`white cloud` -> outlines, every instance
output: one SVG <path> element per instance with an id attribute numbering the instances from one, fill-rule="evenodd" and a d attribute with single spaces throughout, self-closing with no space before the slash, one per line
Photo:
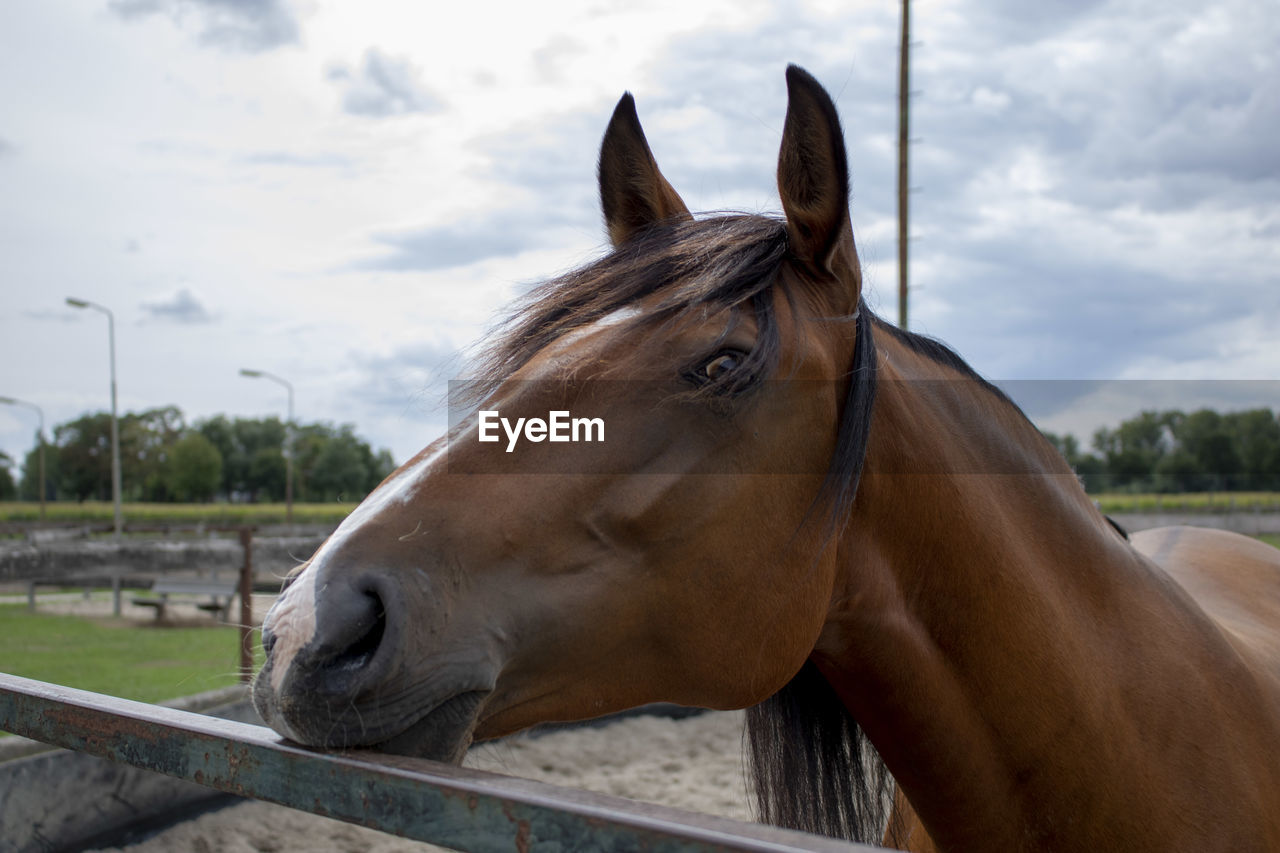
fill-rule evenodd
<path id="1" fill-rule="evenodd" d="M 114 0 L 110 16 L 83 4 L 13 3 L 0 30 L 0 76 L 25 83 L 0 90 L 1 233 L 7 234 L 0 333 L 0 389 L 19 397 L 40 397 L 52 424 L 106 403 L 105 332 L 100 321 L 62 309 L 67 292 L 103 303 L 117 312 L 122 407 L 180 404 L 189 417 L 276 410 L 276 398 L 247 392 L 236 370 L 247 363 L 278 370 L 298 384 L 300 417 L 354 422 L 402 460 L 429 439 L 415 388 L 429 377 L 413 365 L 423 341 L 447 349 L 473 339 L 525 284 L 588 259 L 603 243 L 593 171 L 601 132 L 620 93 L 632 89 L 660 166 L 695 209 L 776 210 L 774 179 L 787 61 L 807 66 L 829 87 L 842 113 L 853 172 L 853 217 L 875 304 L 894 317 L 897 5 L 872 3 L 646 0 L 613 4 L 462 4 L 447 28 L 429 3 L 295 4 L 277 0 Z M 1280 163 L 1271 150 L 1280 130 L 1280 18 L 1252 2 L 931 0 L 918 6 L 913 111 L 914 233 L 912 327 L 944 337 L 986 374 L 1004 377 L 1273 377 L 1280 369 L 1274 329 L 1280 328 Z M 29 444 L 29 430 L 0 428 L 0 446 L 19 457 Z"/>
<path id="2" fill-rule="evenodd" d="M 407 58 L 388 56 L 376 48 L 370 48 L 365 52 L 361 65 L 354 70 L 340 64 L 330 69 L 326 77 L 343 90 L 342 104 L 345 111 L 354 115 L 374 117 L 436 112 L 442 108 L 442 101 L 421 82 L 419 72 Z"/>
<path id="3" fill-rule="evenodd" d="M 157 15 L 166 15 L 177 25 L 184 28 L 194 20 L 199 43 L 231 51 L 258 52 L 297 42 L 299 38 L 299 24 L 285 0 L 109 0 L 108 9 L 126 21 Z"/>
<path id="4" fill-rule="evenodd" d="M 143 302 L 141 308 L 145 318 L 154 321 L 187 324 L 206 324 L 214 321 L 214 317 L 188 288 L 182 288 L 168 295 Z"/>

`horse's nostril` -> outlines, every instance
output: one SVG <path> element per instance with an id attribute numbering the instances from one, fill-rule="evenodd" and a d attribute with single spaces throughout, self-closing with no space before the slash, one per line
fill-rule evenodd
<path id="1" fill-rule="evenodd" d="M 395 635 L 395 602 L 384 590 L 389 584 L 380 585 L 375 578 L 330 581 L 322 586 L 328 594 L 318 602 L 307 626 L 313 633 L 296 644 L 300 647 L 291 659 L 273 661 L 276 667 L 284 666 L 293 692 L 330 702 L 348 700 L 380 682 L 393 660 L 385 647 Z M 280 625 L 275 625 L 281 640 L 276 650 L 276 656 L 285 655 L 292 637 Z"/>
<path id="2" fill-rule="evenodd" d="M 374 656 L 381 644 L 386 628 L 386 613 L 381 601 L 373 592 L 367 592 L 363 594 L 365 610 L 358 622 L 349 626 L 352 630 L 349 643 L 345 649 L 340 649 L 327 663 L 328 669 L 338 669 L 357 670 L 363 668 Z"/>
<path id="3" fill-rule="evenodd" d="M 269 658 L 276 643 L 276 636 L 269 628 L 263 627 L 261 635 L 261 644 L 264 652 Z"/>

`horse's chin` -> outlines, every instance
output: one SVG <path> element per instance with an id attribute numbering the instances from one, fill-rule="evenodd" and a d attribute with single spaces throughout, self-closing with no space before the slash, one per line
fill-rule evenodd
<path id="1" fill-rule="evenodd" d="M 454 696 L 396 735 L 371 747 L 376 751 L 409 757 L 422 758 L 452 764 L 459 764 L 471 744 L 480 705 L 488 691 L 469 691 Z"/>

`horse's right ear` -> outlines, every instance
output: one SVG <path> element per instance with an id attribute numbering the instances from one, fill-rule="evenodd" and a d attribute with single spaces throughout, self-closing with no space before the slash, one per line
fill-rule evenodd
<path id="1" fill-rule="evenodd" d="M 793 64 L 787 68 L 788 105 L 778 166 L 778 182 L 793 257 L 819 277 L 833 276 L 851 287 L 851 291 L 841 294 L 851 313 L 856 307 L 860 296 L 861 278 L 849 215 L 849 175 L 843 134 L 835 106 L 826 90 L 809 74 Z"/>
<path id="2" fill-rule="evenodd" d="M 692 218 L 686 205 L 660 172 L 646 140 L 637 115 L 633 97 L 627 92 L 618 103 L 603 138 L 598 169 L 601 200 L 606 227 L 611 242 L 616 248 L 634 235 L 660 222 L 688 220 Z"/>

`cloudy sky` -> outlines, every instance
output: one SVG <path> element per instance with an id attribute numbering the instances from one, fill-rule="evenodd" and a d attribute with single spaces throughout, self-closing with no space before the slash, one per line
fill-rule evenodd
<path id="1" fill-rule="evenodd" d="M 402 462 L 441 430 L 440 382 L 459 373 L 457 358 L 528 284 L 598 256 L 604 249 L 593 172 L 599 137 L 620 93 L 632 90 L 660 165 L 694 210 L 776 210 L 773 176 L 785 102 L 784 65 L 796 61 L 826 83 L 843 115 L 853 175 L 852 213 L 874 309 L 896 318 L 895 160 L 898 11 L 895 2 L 748 0 L 590 0 L 574 3 L 436 3 L 306 0 L 45 0 L 0 7 L 0 394 L 40 404 L 50 425 L 108 405 L 106 318 L 65 306 L 67 295 L 98 302 L 115 311 L 121 411 L 176 404 L 189 416 L 282 414 L 283 389 L 237 375 L 242 366 L 272 371 L 295 383 L 299 419 L 346 422 Z M 1280 17 L 1273 1 L 920 0 L 913 5 L 914 61 L 912 327 L 948 341 L 990 379 L 1280 380 Z M 1088 432 L 1095 384 L 1071 382 L 1049 402 L 1029 393 L 1028 405 L 1046 427 Z M 0 448 L 19 458 L 32 446 L 33 416 L 0 405 Z M 1204 393 L 1265 402 L 1275 382 L 1213 383 Z"/>

